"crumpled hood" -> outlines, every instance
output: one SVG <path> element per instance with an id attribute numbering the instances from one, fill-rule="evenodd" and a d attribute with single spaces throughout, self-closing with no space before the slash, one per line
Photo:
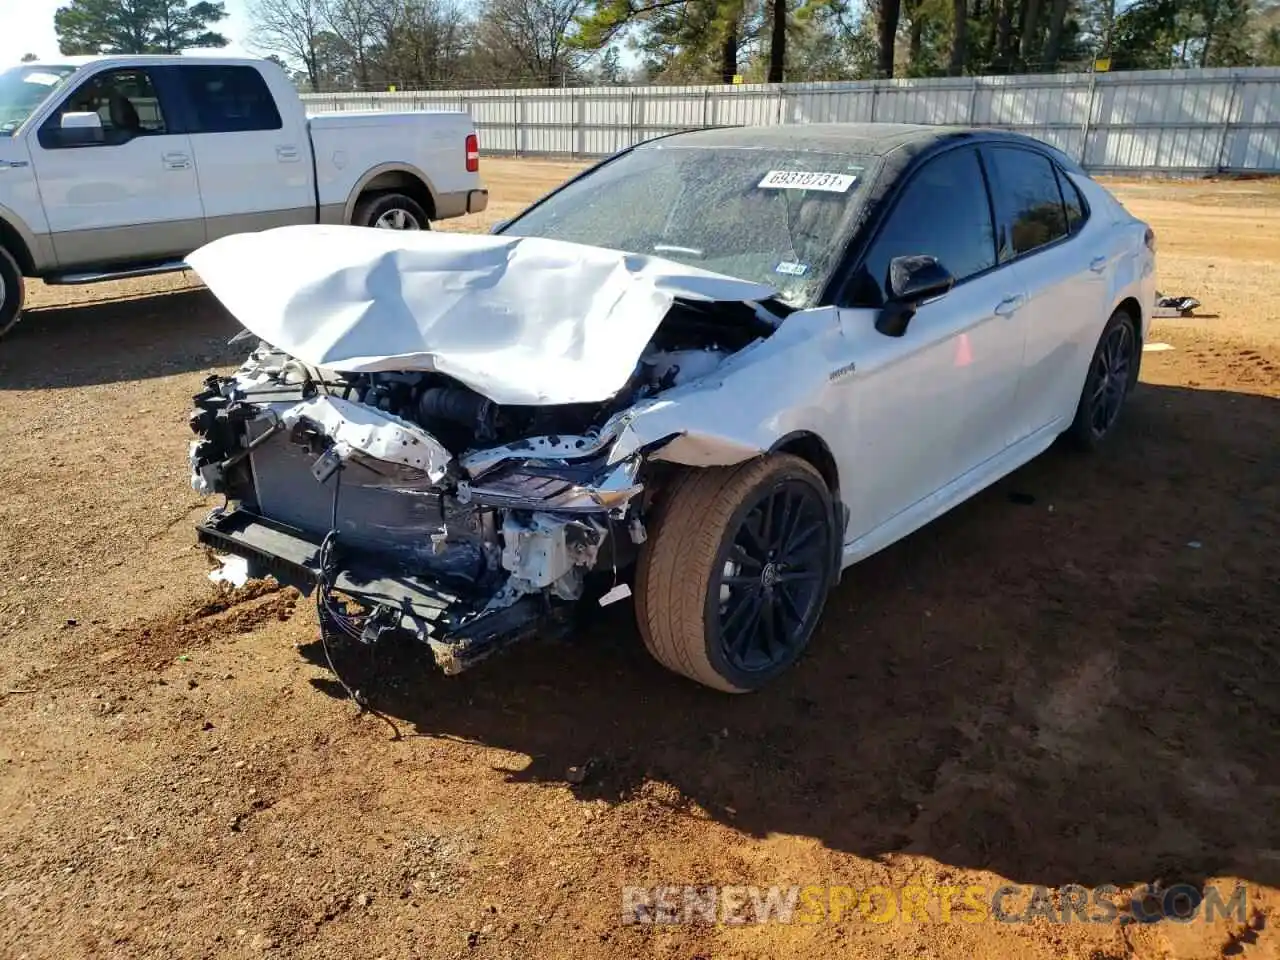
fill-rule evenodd
<path id="1" fill-rule="evenodd" d="M 457 379 L 497 403 L 530 405 L 599 402 L 610 398 L 625 385 L 648 342 L 676 298 L 709 301 L 759 301 L 775 294 L 772 288 L 652 257 L 548 239 L 308 225 L 224 237 L 196 250 L 186 260 L 225 307 L 253 334 L 311 366 L 351 372 L 407 370 L 437 371 Z"/>

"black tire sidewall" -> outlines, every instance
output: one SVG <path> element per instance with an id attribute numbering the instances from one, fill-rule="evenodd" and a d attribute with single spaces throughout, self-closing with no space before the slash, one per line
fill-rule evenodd
<path id="1" fill-rule="evenodd" d="M 20 317 L 24 298 L 24 282 L 21 272 L 12 256 L 4 249 L 0 247 L 0 280 L 3 280 L 3 296 L 0 300 L 0 336 L 4 335 L 16 324 Z"/>
<path id="2" fill-rule="evenodd" d="M 1103 443 L 1113 435 L 1131 393 L 1137 381 L 1141 356 L 1141 342 L 1136 323 L 1126 310 L 1120 309 L 1112 314 L 1098 339 L 1090 356 L 1088 370 L 1081 393 L 1076 416 L 1071 431 L 1078 445 L 1091 449 Z M 1115 417 L 1104 433 L 1096 434 L 1092 427 L 1092 398 L 1097 378 L 1097 364 L 1099 352 L 1117 327 L 1122 324 L 1129 326 L 1131 348 L 1130 365 L 1130 374 Z"/>
<path id="3" fill-rule="evenodd" d="M 785 466 L 751 488 L 735 508 L 730 520 L 722 534 L 711 571 L 704 602 L 704 641 L 707 660 L 718 675 L 741 691 L 753 691 L 761 688 L 790 668 L 804 653 L 821 618 L 822 611 L 835 574 L 834 566 L 836 553 L 832 540 L 836 536 L 834 525 L 829 521 L 833 514 L 830 492 L 820 478 L 810 472 Z M 762 671 L 745 671 L 729 662 L 722 648 L 719 626 L 720 616 L 719 579 L 733 541 L 745 518 L 763 496 L 780 485 L 797 479 L 808 485 L 819 498 L 829 522 L 826 529 L 826 564 L 819 590 L 818 608 L 806 634 L 792 648 L 786 657 Z"/>
<path id="4" fill-rule="evenodd" d="M 391 210 L 402 209 L 418 221 L 420 230 L 430 230 L 430 223 L 425 211 L 416 201 L 404 194 L 394 193 L 381 195 L 362 204 L 357 208 L 355 220 L 357 225 L 373 229 L 377 220 Z"/>

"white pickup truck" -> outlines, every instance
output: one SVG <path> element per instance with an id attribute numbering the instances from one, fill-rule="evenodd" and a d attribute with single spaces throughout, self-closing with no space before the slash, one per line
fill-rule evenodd
<path id="1" fill-rule="evenodd" d="M 428 229 L 429 222 L 485 210 L 488 195 L 479 178 L 479 144 L 471 118 L 462 112 L 338 113 L 308 118 L 299 97 L 281 69 L 270 61 L 202 56 L 69 57 L 0 70 L 0 336 L 17 322 L 23 302 L 23 276 L 55 283 L 83 283 L 185 269 L 183 258 L 196 248 L 225 235 L 301 223 L 349 224 L 394 229 Z"/>

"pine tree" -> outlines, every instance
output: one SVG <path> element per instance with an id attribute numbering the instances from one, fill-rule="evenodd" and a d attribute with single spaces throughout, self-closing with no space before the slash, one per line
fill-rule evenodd
<path id="1" fill-rule="evenodd" d="M 55 12 L 55 27 L 61 52 L 66 55 L 115 53 L 125 54 L 174 53 L 190 47 L 223 47 L 229 42 L 226 37 L 209 29 L 210 25 L 219 22 L 227 16 L 223 3 L 203 0 L 192 5 L 185 0 L 72 0 Z"/>

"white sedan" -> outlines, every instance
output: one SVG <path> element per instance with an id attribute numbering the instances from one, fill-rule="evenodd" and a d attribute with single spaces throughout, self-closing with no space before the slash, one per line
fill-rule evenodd
<path id="1" fill-rule="evenodd" d="M 202 541 L 249 561 L 249 568 L 316 591 L 324 635 L 371 643 L 404 632 L 427 644 L 445 673 L 456 673 L 511 641 L 570 619 L 576 607 L 634 597 L 639 630 L 650 652 L 669 669 L 724 692 L 754 691 L 792 665 L 807 646 L 841 570 L 895 542 L 1044 451 L 1061 433 L 1087 449 L 1106 441 L 1136 380 L 1154 298 L 1154 235 L 1064 153 L 1023 135 L 920 125 L 817 125 L 689 131 L 625 150 L 571 180 L 487 236 L 391 233 L 340 227 L 292 227 L 219 239 L 191 256 L 190 264 L 261 344 L 233 376 L 213 379 L 196 401 L 191 462 L 195 488 L 229 499 L 198 530 Z"/>

